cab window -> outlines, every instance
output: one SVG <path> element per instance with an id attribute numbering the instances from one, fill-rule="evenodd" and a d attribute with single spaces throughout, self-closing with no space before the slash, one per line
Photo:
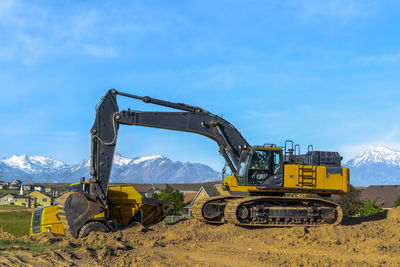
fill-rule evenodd
<path id="1" fill-rule="evenodd" d="M 281 166 L 281 153 L 277 152 L 273 152 L 273 160 L 272 164 L 273 164 L 272 168 L 273 172 L 274 175 L 278 173 L 279 173 Z"/>
<path id="2" fill-rule="evenodd" d="M 237 181 L 239 185 L 243 185 L 245 184 L 245 180 L 246 162 L 248 157 L 248 153 L 247 151 L 243 151 L 241 156 L 239 165 Z"/>
<path id="3" fill-rule="evenodd" d="M 271 174 L 271 155 L 270 151 L 259 150 L 255 150 L 257 151 L 254 151 L 251 159 L 248 174 L 248 183 L 251 184 L 262 184 Z"/>
<path id="4" fill-rule="evenodd" d="M 268 151 L 267 151 L 257 150 L 259 151 L 255 151 L 252 157 L 250 168 L 251 169 L 268 170 L 269 168 L 269 155 Z"/>

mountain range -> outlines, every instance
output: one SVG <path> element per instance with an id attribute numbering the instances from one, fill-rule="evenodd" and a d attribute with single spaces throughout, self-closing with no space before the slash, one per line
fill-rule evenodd
<path id="1" fill-rule="evenodd" d="M 389 185 L 400 184 L 400 152 L 388 148 L 383 146 L 370 146 L 364 152 L 353 159 L 349 160 L 344 166 L 350 167 L 350 178 L 351 184 L 358 186 L 381 185 Z"/>
<path id="2" fill-rule="evenodd" d="M 191 183 L 220 180 L 222 175 L 210 167 L 204 164 L 174 161 L 160 155 L 132 158 L 123 157 L 119 153 L 115 153 L 110 181 L 117 183 Z M 70 165 L 49 157 L 39 156 L 15 155 L 13 157 L 0 159 L 0 180 L 9 181 L 16 179 L 20 179 L 23 183 L 36 182 L 40 183 L 63 182 L 69 183 L 78 181 L 82 177 L 89 177 L 90 164 L 89 159 L 83 160 L 76 164 Z"/>
<path id="3" fill-rule="evenodd" d="M 174 161 L 160 155 L 132 158 L 123 157 L 117 152 L 114 157 L 113 166 L 110 181 L 118 183 L 191 183 L 221 180 L 221 174 L 205 164 Z M 10 181 L 15 179 L 19 179 L 25 183 L 34 182 L 46 183 L 53 182 L 65 182 L 69 183 L 78 181 L 82 177 L 89 178 L 89 170 L 90 166 L 89 159 L 85 159 L 78 163 L 70 165 L 49 157 L 39 156 L 15 155 L 9 158 L 4 158 L 0 159 L 0 180 Z M 350 167 L 350 182 L 355 186 L 383 185 L 400 184 L 400 152 L 395 151 L 383 146 L 371 146 L 361 154 L 342 165 Z"/>

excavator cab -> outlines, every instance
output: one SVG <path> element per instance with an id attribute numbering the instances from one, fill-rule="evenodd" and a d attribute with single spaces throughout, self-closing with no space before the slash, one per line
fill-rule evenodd
<path id="1" fill-rule="evenodd" d="M 283 187 L 283 167 L 282 169 L 283 160 L 282 149 L 280 148 L 270 146 L 270 147 L 255 146 L 250 149 L 241 151 L 242 152 L 238 169 L 238 173 L 237 177 L 238 185 L 246 186 L 247 185 L 262 185 L 274 187 Z"/>

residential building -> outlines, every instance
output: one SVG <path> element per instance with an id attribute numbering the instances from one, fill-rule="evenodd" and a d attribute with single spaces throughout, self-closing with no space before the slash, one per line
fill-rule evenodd
<path id="1" fill-rule="evenodd" d="M 32 204 L 31 199 L 29 196 L 22 196 L 14 194 L 7 194 L 5 195 L 0 197 L 0 205 L 12 205 L 25 207 L 30 208 Z"/>
<path id="2" fill-rule="evenodd" d="M 25 195 L 25 196 L 18 195 L 14 195 L 14 205 L 16 206 L 20 206 L 30 208 L 32 207 L 32 202 L 30 197 Z"/>
<path id="3" fill-rule="evenodd" d="M 11 182 L 9 186 L 9 189 L 14 190 L 19 190 L 22 185 L 22 181 L 18 180 L 15 180 Z"/>
<path id="4" fill-rule="evenodd" d="M 14 203 L 14 194 L 9 194 L 11 193 L 7 194 L 2 196 L 0 196 L 0 205 L 11 205 L 9 204 Z"/>
<path id="5" fill-rule="evenodd" d="M 32 199 L 32 203 L 33 207 L 44 207 L 51 206 L 52 204 L 52 197 L 42 192 L 35 190 L 33 191 L 28 193 L 24 196 L 28 196 Z"/>
<path id="6" fill-rule="evenodd" d="M 45 193 L 50 196 L 54 197 L 55 195 L 55 189 L 50 187 L 45 187 L 44 189 L 44 193 Z"/>
<path id="7" fill-rule="evenodd" d="M 217 183 L 219 184 L 201 186 L 201 187 L 194 197 L 192 201 L 183 208 L 183 214 L 187 216 L 191 216 L 192 214 L 192 208 L 194 203 L 199 200 L 216 196 L 228 196 L 230 195 L 228 191 L 224 191 L 222 185 L 223 184 Z"/>
<path id="8" fill-rule="evenodd" d="M 26 184 L 28 185 L 23 185 L 23 188 L 24 192 L 29 192 L 34 190 L 34 185 L 32 184 Z"/>
<path id="9" fill-rule="evenodd" d="M 0 190 L 7 189 L 8 189 L 9 183 L 8 182 L 0 181 Z"/>
<path id="10" fill-rule="evenodd" d="M 361 191 L 361 198 L 364 199 L 370 200 L 372 202 L 376 200 L 376 204 L 381 205 L 384 209 L 388 209 L 392 208 L 394 202 L 400 195 L 400 185 L 373 185 L 368 187 Z"/>

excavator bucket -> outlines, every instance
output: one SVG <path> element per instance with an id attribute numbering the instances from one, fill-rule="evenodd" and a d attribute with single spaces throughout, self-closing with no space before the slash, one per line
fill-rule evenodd
<path id="1" fill-rule="evenodd" d="M 168 202 L 163 201 L 150 198 L 144 198 L 143 200 L 142 213 L 142 224 L 145 226 L 158 223 L 159 222 L 163 220 L 167 216 L 168 212 L 174 208 L 174 207 L 175 206 Z"/>
<path id="2" fill-rule="evenodd" d="M 99 214 L 101 209 L 99 204 L 89 199 L 83 194 L 79 192 L 69 192 L 71 193 L 66 193 L 57 199 L 57 210 L 60 221 L 61 220 L 65 235 L 72 237 L 76 237 L 79 230 L 87 221 L 95 215 Z"/>

